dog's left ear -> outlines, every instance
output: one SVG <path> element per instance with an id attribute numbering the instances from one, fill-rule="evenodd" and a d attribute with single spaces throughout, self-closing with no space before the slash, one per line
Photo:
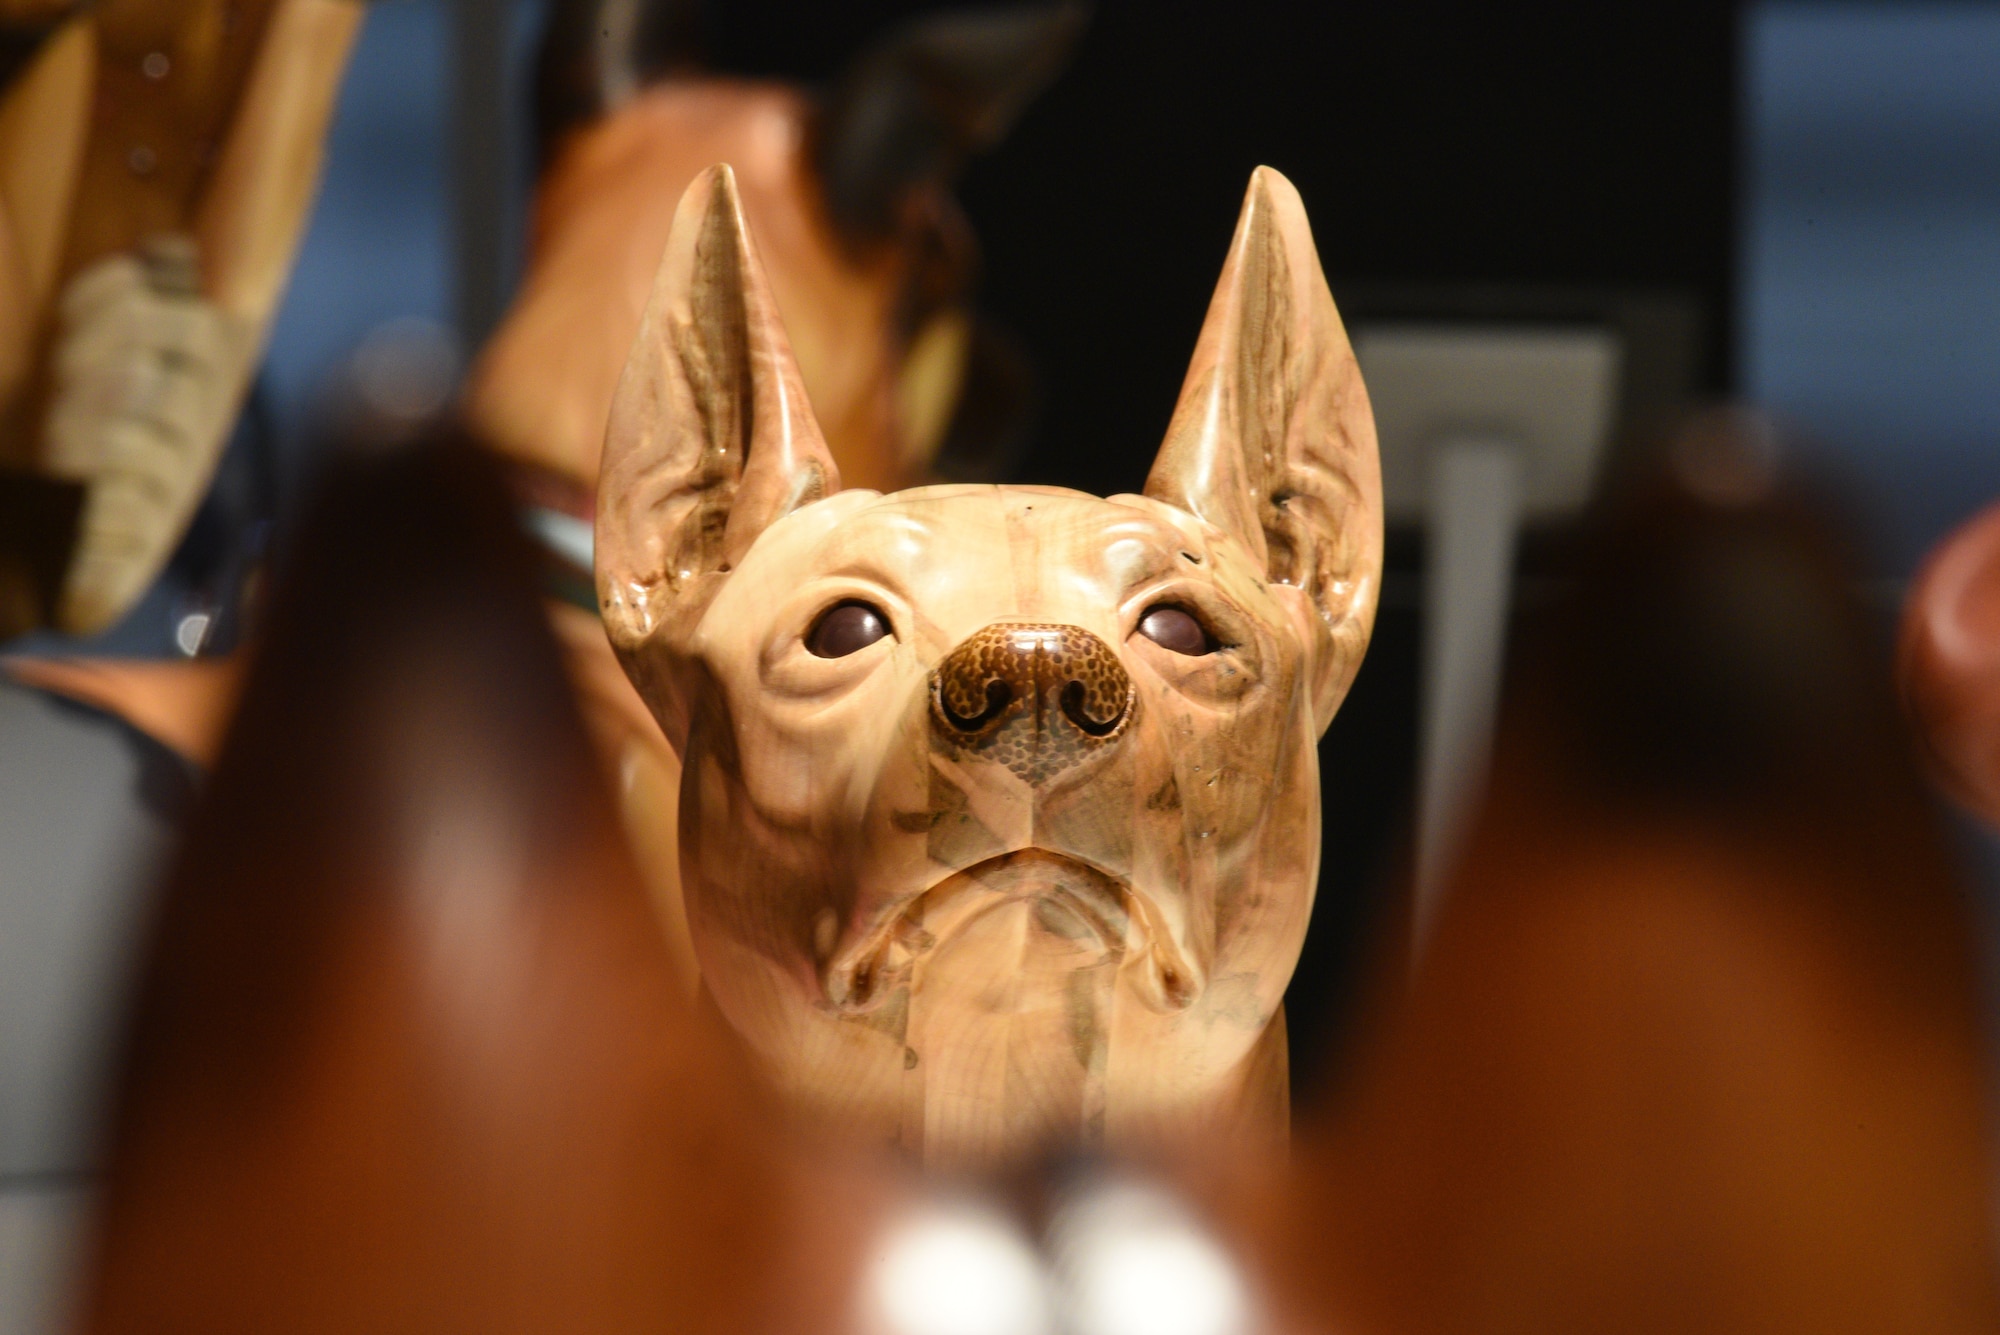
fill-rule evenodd
<path id="1" fill-rule="evenodd" d="M 1320 266 L 1301 199 L 1289 180 L 1270 168 L 1258 167 L 1252 177 L 1229 253 L 1166 437 L 1145 486 L 1146 496 L 1184 509 L 1228 532 L 1264 561 L 1271 582 L 1296 588 L 1308 603 L 1309 667 L 1316 725 L 1324 730 L 1352 681 L 1371 633 L 1381 571 L 1383 511 L 1375 429 L 1360 371 Z"/>
<path id="2" fill-rule="evenodd" d="M 599 604 L 607 634 L 641 693 L 658 710 L 674 708 L 671 683 L 657 677 L 667 666 L 638 651 L 654 645 L 677 657 L 720 583 L 767 526 L 792 511 L 839 490 L 838 472 L 816 421 L 746 223 L 732 169 L 720 164 L 698 175 L 681 199 L 647 308 L 612 403 L 600 476 L 595 558 Z"/>

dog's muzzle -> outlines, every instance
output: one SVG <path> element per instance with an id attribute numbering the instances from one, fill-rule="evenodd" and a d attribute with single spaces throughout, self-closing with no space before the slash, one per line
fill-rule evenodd
<path id="1" fill-rule="evenodd" d="M 987 626 L 958 645 L 931 673 L 931 710 L 936 731 L 954 751 L 1001 763 L 1026 782 L 1038 786 L 1109 746 L 1128 728 L 1137 701 L 1133 683 L 1113 649 L 1093 633 L 1072 625 L 1004 622 Z"/>

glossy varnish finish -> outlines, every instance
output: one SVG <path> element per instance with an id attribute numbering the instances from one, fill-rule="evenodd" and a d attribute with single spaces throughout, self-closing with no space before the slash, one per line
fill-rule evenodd
<path id="1" fill-rule="evenodd" d="M 1172 426 L 1144 494 L 1101 499 L 1047 487 L 940 486 L 894 494 L 846 490 L 814 420 L 727 168 L 711 168 L 684 197 L 611 417 L 598 510 L 598 586 L 610 640 L 681 757 L 681 864 L 687 917 L 706 989 L 795 1101 L 937 1164 L 992 1163 L 1059 1143 L 1153 1143 L 1208 1131 L 1265 1142 L 1283 1135 L 1287 1106 L 1280 1001 L 1306 926 L 1318 857 L 1315 743 L 1351 681 L 1372 624 L 1382 522 L 1371 416 L 1295 191 L 1273 171 L 1256 173 Z M 821 635 L 827 617 L 859 603 L 888 630 L 856 617 Z"/>

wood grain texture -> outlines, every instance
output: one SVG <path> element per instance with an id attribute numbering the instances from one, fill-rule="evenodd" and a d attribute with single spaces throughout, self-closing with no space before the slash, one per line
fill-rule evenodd
<path id="1" fill-rule="evenodd" d="M 1381 553 L 1379 491 L 1367 403 L 1291 188 L 1268 170 L 1256 175 L 1189 383 L 1269 401 L 1259 417 L 1213 411 L 1205 433 L 1170 436 L 1149 495 L 1099 498 L 1053 488 L 972 486 L 841 492 L 799 382 L 728 167 L 702 175 L 684 199 L 610 420 L 597 515 L 599 592 L 609 639 L 681 758 L 680 854 L 686 913 L 705 986 L 778 1083 L 801 1105 L 937 1165 L 988 1165 L 1068 1143 L 1134 1146 L 1200 1135 L 1268 1142 L 1283 1137 L 1287 1110 L 1279 1006 L 1305 930 L 1318 859 L 1316 741 L 1366 641 Z M 808 647 L 821 616 L 846 601 L 869 605 L 889 634 L 834 658 Z M 1177 653 L 1139 633 L 1143 616 L 1161 605 L 1185 610 L 1205 627 L 1212 653 Z M 1250 483 L 1306 473 L 1292 497 Z"/>
<path id="2" fill-rule="evenodd" d="M 1145 494 L 1188 510 L 1226 530 L 1264 560 L 1272 580 L 1304 590 L 1329 642 L 1317 656 L 1314 702 L 1322 731 L 1350 686 L 1372 629 L 1380 565 L 1381 484 L 1373 420 L 1358 366 L 1319 264 L 1302 202 L 1290 181 L 1266 167 L 1255 171 L 1227 261 L 1163 446 L 1145 487 Z"/>

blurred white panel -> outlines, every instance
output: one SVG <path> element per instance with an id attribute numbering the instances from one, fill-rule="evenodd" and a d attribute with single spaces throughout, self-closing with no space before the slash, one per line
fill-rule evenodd
<path id="1" fill-rule="evenodd" d="M 1590 495 L 1614 417 L 1622 359 L 1618 338 L 1608 330 L 1434 324 L 1385 324 L 1360 327 L 1353 340 L 1375 416 L 1382 459 L 1385 500 L 1391 521 L 1418 522 L 1425 516 L 1431 453 L 1441 441 L 1469 436 L 1509 441 L 1521 452 L 1520 505 L 1527 518 L 1557 517 L 1580 510 Z"/>
<path id="2" fill-rule="evenodd" d="M 86 1194 L 82 1188 L 11 1188 L 0 1178 L 0 1335 L 57 1335 L 70 1328 L 71 1300 L 86 1213 Z"/>
<path id="3" fill-rule="evenodd" d="M 1442 443 L 1432 456 L 1428 482 L 1430 521 L 1426 548 L 1420 718 L 1416 901 L 1413 940 L 1421 948 L 1469 821 L 1484 794 L 1505 656 L 1514 552 L 1524 493 L 1523 452 L 1509 440 L 1462 437 Z"/>

